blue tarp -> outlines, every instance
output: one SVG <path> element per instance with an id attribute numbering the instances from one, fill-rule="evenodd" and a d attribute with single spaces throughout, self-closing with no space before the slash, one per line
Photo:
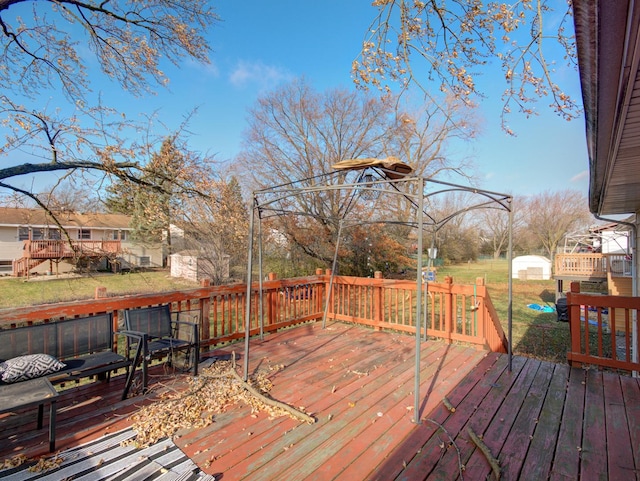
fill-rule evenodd
<path id="1" fill-rule="evenodd" d="M 551 313 L 555 311 L 553 307 L 548 306 L 544 306 L 537 304 L 528 304 L 527 307 L 531 309 L 546 313 Z"/>

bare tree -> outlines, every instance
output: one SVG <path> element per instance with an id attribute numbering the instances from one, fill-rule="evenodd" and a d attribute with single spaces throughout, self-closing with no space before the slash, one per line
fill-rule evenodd
<path id="1" fill-rule="evenodd" d="M 332 172 L 332 164 L 348 159 L 395 156 L 412 165 L 419 175 L 429 176 L 448 171 L 459 173 L 464 169 L 465 163 L 452 163 L 445 155 L 447 141 L 463 132 L 442 119 L 442 115 L 428 110 L 414 113 L 407 111 L 398 113 L 396 100 L 390 96 L 380 99 L 355 91 L 333 90 L 321 93 L 316 92 L 303 80 L 297 80 L 264 96 L 250 113 L 249 128 L 245 136 L 245 147 L 238 159 L 243 171 L 248 173 L 254 187 L 263 188 L 299 181 L 305 186 L 313 186 L 319 175 Z M 351 191 L 335 189 L 291 199 L 292 208 L 303 215 L 278 218 L 281 232 L 296 246 L 312 258 L 328 263 L 332 261 L 339 222 L 349 209 L 351 216 L 367 222 L 375 222 L 391 218 L 406 222 L 415 206 L 399 195 L 395 199 L 364 199 L 366 208 L 355 208 L 350 199 Z M 383 246 L 407 242 L 407 231 L 399 228 L 381 229 L 370 228 L 367 242 L 382 252 Z M 358 259 L 350 265 L 361 273 L 367 271 L 366 263 L 355 255 L 363 238 L 355 231 L 345 234 L 346 241 L 353 238 L 352 255 L 345 251 L 340 258 Z M 368 258 L 389 262 L 389 255 L 372 253 Z M 322 182 L 338 183 L 344 181 L 343 177 L 335 176 Z M 452 106 L 449 116 L 463 115 Z"/>
<path id="2" fill-rule="evenodd" d="M 207 194 L 203 199 L 186 199 L 182 206 L 184 236 L 183 248 L 196 253 L 201 261 L 200 267 L 206 276 L 217 285 L 228 281 L 229 276 L 237 278 L 246 275 L 246 257 L 249 221 L 246 206 L 243 200 L 240 185 L 236 178 L 224 179 L 214 179 L 210 176 L 200 178 L 199 189 Z"/>
<path id="3" fill-rule="evenodd" d="M 476 76 L 493 61 L 501 64 L 505 82 L 503 116 L 503 128 L 509 131 L 504 118 L 514 107 L 527 115 L 534 114 L 532 103 L 542 97 L 551 97 L 551 104 L 558 114 L 568 119 L 575 118 L 579 113 L 579 106 L 556 81 L 563 76 L 554 76 L 556 65 L 546 57 L 545 45 L 559 46 L 563 51 L 563 59 L 570 68 L 576 68 L 571 11 L 571 2 L 561 3 L 559 13 L 545 0 L 526 0 L 514 2 L 486 2 L 463 0 L 374 0 L 373 5 L 379 10 L 365 36 L 361 53 L 353 63 L 352 70 L 356 84 L 364 87 L 373 86 L 386 91 L 390 90 L 390 82 L 398 83 L 402 89 L 414 83 L 428 96 L 435 99 L 438 89 L 469 104 L 482 95 L 476 84 Z M 435 89 L 430 88 L 431 81 L 435 81 Z"/>
<path id="4" fill-rule="evenodd" d="M 496 259 L 506 252 L 508 246 L 509 230 L 509 223 L 510 219 L 508 213 L 504 210 L 492 208 L 476 211 L 475 218 L 478 232 L 484 248 L 482 252 L 489 253 Z M 514 207 L 512 231 L 513 240 L 514 244 L 523 222 L 522 212 Z"/>
<path id="5" fill-rule="evenodd" d="M 555 192 L 546 191 L 531 198 L 526 202 L 525 212 L 526 218 L 525 222 L 527 226 L 526 235 L 533 237 L 546 252 L 553 265 L 559 244 L 567 234 L 589 226 L 592 218 L 588 210 L 586 199 L 582 193 L 572 190 L 566 190 Z"/>
<path id="6" fill-rule="evenodd" d="M 152 149 L 150 140 L 139 142 L 126 139 L 126 134 L 136 134 L 141 128 L 101 102 L 101 96 L 92 92 L 88 76 L 86 46 L 91 50 L 103 74 L 117 83 L 124 90 L 134 95 L 150 91 L 153 85 L 164 85 L 167 81 L 160 65 L 166 60 L 177 64 L 186 57 L 206 63 L 209 49 L 204 33 L 218 19 L 206 0 L 163 0 L 107 2 L 64 0 L 53 2 L 28 2 L 24 0 L 0 0 L 0 83 L 3 89 L 0 95 L 0 120 L 8 132 L 0 148 L 3 166 L 0 170 L 0 187 L 30 197 L 42 207 L 47 208 L 33 192 L 18 187 L 7 180 L 40 172 L 65 172 L 92 171 L 147 185 L 140 177 L 141 165 Z M 63 92 L 68 104 L 54 105 L 46 99 L 50 92 Z"/>

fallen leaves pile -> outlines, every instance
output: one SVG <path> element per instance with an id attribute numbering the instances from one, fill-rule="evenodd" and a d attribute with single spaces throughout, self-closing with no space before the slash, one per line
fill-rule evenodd
<path id="1" fill-rule="evenodd" d="M 229 406 L 243 404 L 251 407 L 251 413 L 266 412 L 273 418 L 288 415 L 294 418 L 307 420 L 308 416 L 265 396 L 271 390 L 272 384 L 268 377 L 285 366 L 270 366 L 251 375 L 246 386 L 235 371 L 235 363 L 231 361 L 217 361 L 210 367 L 202 369 L 199 376 L 189 378 L 189 385 L 186 391 L 172 391 L 162 394 L 158 401 L 144 407 L 130 418 L 134 422 L 132 427 L 137 434 L 135 438 L 125 442 L 140 448 L 149 446 L 163 438 L 172 436 L 181 429 L 205 427 L 213 422 L 214 415 L 225 411 Z M 258 396 L 249 391 L 254 390 Z"/>
<path id="2" fill-rule="evenodd" d="M 45 472 L 57 468 L 63 462 L 63 458 L 57 455 L 49 458 L 40 458 L 36 464 L 28 468 L 27 471 L 36 473 Z M 0 470 L 15 468 L 21 466 L 21 465 L 30 461 L 31 460 L 21 453 L 8 459 L 5 459 L 0 466 Z"/>

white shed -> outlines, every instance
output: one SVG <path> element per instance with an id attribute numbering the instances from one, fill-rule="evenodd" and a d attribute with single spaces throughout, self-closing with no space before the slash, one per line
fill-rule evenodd
<path id="1" fill-rule="evenodd" d="M 189 280 L 198 281 L 205 279 L 228 279 L 229 275 L 229 267 L 230 255 L 224 255 L 218 256 L 214 259 L 203 257 L 202 253 L 195 251 L 183 251 L 171 255 L 171 277 L 181 277 Z"/>
<path id="2" fill-rule="evenodd" d="M 551 261 L 545 257 L 534 255 L 518 256 L 512 260 L 512 278 L 523 280 L 547 280 L 551 279 Z"/>

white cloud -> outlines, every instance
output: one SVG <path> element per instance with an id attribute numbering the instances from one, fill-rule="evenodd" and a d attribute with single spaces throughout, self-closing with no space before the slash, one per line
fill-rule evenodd
<path id="1" fill-rule="evenodd" d="M 578 182 L 588 178 L 589 172 L 588 170 L 584 170 L 574 176 L 570 179 L 570 182 Z"/>
<path id="2" fill-rule="evenodd" d="M 261 62 L 251 62 L 240 60 L 236 65 L 229 77 L 230 83 L 237 88 L 244 88 L 251 85 L 255 85 L 261 90 L 267 90 L 272 88 L 283 81 L 289 80 L 293 78 L 292 74 L 286 70 L 273 66 L 267 65 Z"/>

